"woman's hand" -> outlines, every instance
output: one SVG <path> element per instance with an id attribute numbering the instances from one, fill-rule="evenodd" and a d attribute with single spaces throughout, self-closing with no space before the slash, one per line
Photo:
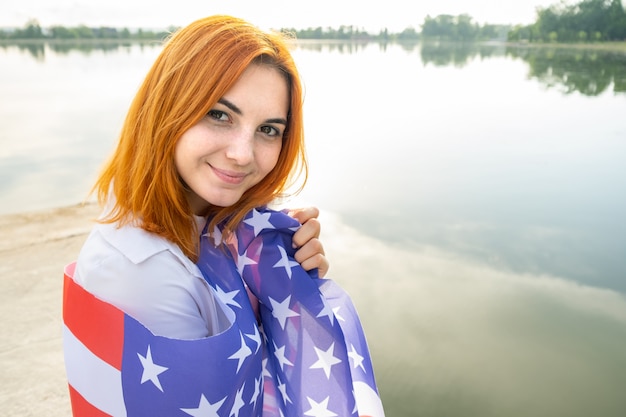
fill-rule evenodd
<path id="1" fill-rule="evenodd" d="M 325 255 L 321 241 L 319 239 L 321 229 L 321 225 L 317 219 L 319 215 L 319 210 L 313 206 L 307 208 L 290 210 L 289 215 L 300 222 L 302 225 L 294 235 L 293 240 L 294 245 L 297 249 L 295 256 L 296 261 L 300 263 L 303 269 L 307 271 L 317 268 L 319 277 L 323 278 L 329 270 L 329 263 Z"/>

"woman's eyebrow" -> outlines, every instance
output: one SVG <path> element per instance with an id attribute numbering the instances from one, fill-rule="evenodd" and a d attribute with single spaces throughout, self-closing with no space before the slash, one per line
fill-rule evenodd
<path id="1" fill-rule="evenodd" d="M 241 110 L 235 104 L 224 98 L 220 98 L 218 101 L 218 103 L 222 104 L 230 109 L 234 112 L 239 115 L 241 115 L 243 114 Z"/>
<path id="2" fill-rule="evenodd" d="M 287 120 L 282 118 L 273 118 L 265 121 L 267 123 L 283 124 L 283 125 L 287 126 Z"/>
<path id="3" fill-rule="evenodd" d="M 228 100 L 224 98 L 220 98 L 217 102 L 227 107 L 234 112 L 239 115 L 243 114 L 242 110 L 236 105 Z M 272 118 L 265 121 L 267 123 L 273 123 L 287 125 L 287 120 L 283 118 Z"/>

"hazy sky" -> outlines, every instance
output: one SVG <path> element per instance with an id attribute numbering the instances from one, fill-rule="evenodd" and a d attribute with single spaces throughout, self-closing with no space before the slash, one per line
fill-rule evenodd
<path id="1" fill-rule="evenodd" d="M 561 0 L 395 0 L 374 1 L 364 0 L 317 0 L 313 1 L 283 0 L 243 0 L 239 1 L 183 0 L 156 1 L 152 0 L 34 0 L 9 1 L 4 0 L 0 8 L 0 26 L 22 26 L 30 19 L 37 19 L 43 27 L 59 24 L 69 26 L 75 25 L 156 28 L 185 25 L 198 18 L 217 13 L 224 13 L 246 18 L 256 25 L 267 28 L 293 27 L 297 29 L 322 26 L 353 25 L 371 31 L 377 31 L 385 27 L 398 31 L 410 26 L 418 28 L 426 15 L 435 16 L 441 14 L 457 15 L 467 13 L 480 23 L 526 24 L 534 21 L 536 6 L 546 7 Z"/>

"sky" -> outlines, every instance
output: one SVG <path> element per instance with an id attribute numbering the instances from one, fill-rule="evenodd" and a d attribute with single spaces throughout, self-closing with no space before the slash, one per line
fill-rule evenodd
<path id="1" fill-rule="evenodd" d="M 163 29 L 172 26 L 183 26 L 201 17 L 216 14 L 229 14 L 246 19 L 256 25 L 266 29 L 288 28 L 303 29 L 311 27 L 338 27 L 342 25 L 351 25 L 373 32 L 386 28 L 392 31 L 400 31 L 408 27 L 418 28 L 426 16 L 470 14 L 476 23 L 511 24 L 528 24 L 535 20 L 537 8 L 559 3 L 561 0 L 391 0 L 378 1 L 360 0 L 243 0 L 239 1 L 183 0 L 168 1 L 142 0 L 31 0 L 12 1 L 4 0 L 0 8 L 0 27 L 23 27 L 29 19 L 36 19 L 43 28 L 55 25 L 74 26 L 82 24 L 95 27 L 102 26 Z"/>

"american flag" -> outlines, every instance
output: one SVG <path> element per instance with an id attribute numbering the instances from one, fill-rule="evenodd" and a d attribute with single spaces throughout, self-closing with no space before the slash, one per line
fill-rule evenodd
<path id="1" fill-rule="evenodd" d="M 355 309 L 347 294 L 335 282 L 306 273 L 294 259 L 290 238 L 300 225 L 285 213 L 264 209 L 252 210 L 233 236 L 223 241 L 219 227 L 211 234 L 203 233 L 198 265 L 217 295 L 230 310 L 226 312 L 234 324 L 224 332 L 201 340 L 181 340 L 156 336 L 134 319 L 113 306 L 96 298 L 72 280 L 74 264 L 66 267 L 64 293 L 64 351 L 73 412 L 74 416 L 204 416 L 237 417 L 249 416 L 280 417 L 384 416 L 374 377 L 373 368 L 362 328 Z M 259 322 L 247 291 L 259 298 Z"/>

